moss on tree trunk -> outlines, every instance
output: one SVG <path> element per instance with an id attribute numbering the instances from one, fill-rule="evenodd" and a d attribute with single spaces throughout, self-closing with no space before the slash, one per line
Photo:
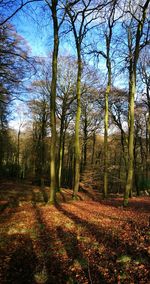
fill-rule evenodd
<path id="1" fill-rule="evenodd" d="M 58 32 L 58 28 L 57 9 L 57 2 L 59 1 L 52 1 L 52 5 L 51 8 L 53 21 L 54 37 L 53 57 L 52 60 L 52 80 L 51 85 L 50 104 L 50 119 L 51 135 L 51 139 L 50 158 L 50 182 L 51 180 L 50 189 L 50 196 L 49 203 L 52 204 L 54 203 L 56 190 L 56 167 L 55 163 L 56 157 L 56 113 L 55 115 L 56 109 L 56 93 L 57 73 L 57 69 L 58 53 L 59 39 Z"/>
<path id="2" fill-rule="evenodd" d="M 81 107 L 81 76 L 82 64 L 80 56 L 80 53 L 78 56 L 78 65 L 77 82 L 77 89 L 76 93 L 77 101 L 77 110 L 76 114 L 75 129 L 75 175 L 74 182 L 73 195 L 73 199 L 77 199 L 77 195 L 79 187 L 80 171 L 80 144 L 79 137 L 80 125 Z"/>

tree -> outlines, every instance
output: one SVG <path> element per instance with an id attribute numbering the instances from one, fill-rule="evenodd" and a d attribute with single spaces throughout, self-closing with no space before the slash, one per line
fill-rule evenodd
<path id="1" fill-rule="evenodd" d="M 112 120 L 112 124 L 113 122 L 116 128 L 117 127 L 120 131 L 120 135 L 122 151 L 122 157 L 124 162 L 124 166 L 125 176 L 127 175 L 127 143 L 128 145 L 127 138 L 126 127 L 127 123 L 128 105 L 128 99 L 127 92 L 126 90 L 122 90 L 117 88 L 113 88 L 111 93 L 110 104 L 110 112 Z"/>
<path id="2" fill-rule="evenodd" d="M 2 15 L 0 20 L 0 26 L 4 25 L 5 24 L 9 21 L 20 11 L 26 6 L 28 5 L 28 7 L 30 3 L 37 2 L 42 2 L 45 0 L 26 0 L 28 1 L 20 0 L 11 0 L 9 1 L 5 0 L 1 0 L 0 5 L 1 3 L 0 9 L 1 15 Z"/>
<path id="3" fill-rule="evenodd" d="M 37 94 L 35 99 L 30 100 L 28 104 L 30 111 L 32 115 L 33 133 L 33 150 L 35 158 L 35 167 L 34 165 L 35 171 L 35 178 L 38 183 L 42 186 L 44 185 L 44 179 L 46 168 L 46 145 L 45 141 L 49 130 L 48 128 L 49 122 L 49 90 L 47 89 L 48 85 L 48 82 L 41 80 L 37 80 L 39 81 L 34 81 L 32 84 L 33 91 L 34 93 L 36 89 Z"/>
<path id="4" fill-rule="evenodd" d="M 94 69 L 96 68 L 91 68 L 91 66 L 85 63 L 83 69 L 82 79 L 81 90 L 81 127 L 83 135 L 82 152 L 81 169 L 84 170 L 86 169 L 87 161 L 87 153 L 88 141 L 92 139 L 94 144 L 95 134 L 97 130 L 100 126 L 101 115 L 100 114 L 100 109 L 97 103 L 97 102 L 99 95 L 100 86 L 98 70 Z M 94 163 L 94 146 L 92 150 L 93 154 L 91 157 L 91 159 Z M 91 162 L 90 165 L 91 167 Z"/>
<path id="5" fill-rule="evenodd" d="M 112 75 L 111 62 L 110 52 L 112 36 L 113 27 L 115 23 L 115 10 L 117 2 L 118 1 L 114 1 L 111 8 L 110 9 L 110 13 L 108 19 L 108 32 L 107 30 L 105 34 L 106 44 L 106 52 L 105 56 L 103 55 L 105 57 L 106 61 L 107 70 L 108 74 L 107 85 L 105 95 L 105 109 L 104 128 L 104 189 L 103 193 L 105 199 L 106 198 L 108 193 L 108 150 L 108 118 L 109 114 L 108 103 L 108 97 L 110 93 L 111 89 L 111 79 Z"/>
<path id="6" fill-rule="evenodd" d="M 59 29 L 63 21 L 64 17 L 64 15 L 62 15 L 61 19 L 59 22 L 58 13 L 58 4 L 61 2 L 57 0 L 50 0 L 52 1 L 44 0 L 46 4 L 46 5 L 50 10 L 52 16 L 53 28 L 53 46 L 52 67 L 52 77 L 51 84 L 50 105 L 50 118 L 51 136 L 51 140 L 50 161 L 50 183 L 51 181 L 50 190 L 50 197 L 49 202 L 50 204 L 54 203 L 56 188 L 56 151 L 55 147 L 56 139 L 56 96 L 57 74 L 57 63 L 58 59 L 59 37 Z M 31 0 L 27 1 L 21 1 L 16 7 L 16 4 L 13 12 L 13 8 L 14 0 L 9 3 L 10 5 L 4 1 L 2 1 L 3 6 L 6 7 L 10 7 L 11 12 L 9 17 L 6 15 L 4 21 L 3 18 L 1 24 L 5 23 L 15 15 L 19 11 L 24 7 L 33 2 L 37 3 L 42 1 L 43 2 L 43 0 Z M 60 15 L 60 10 L 59 12 L 59 17 Z"/>
<path id="7" fill-rule="evenodd" d="M 75 43 L 77 55 L 77 76 L 76 93 L 77 107 L 75 125 L 75 146 L 74 144 L 75 152 L 75 170 L 74 168 L 75 175 L 74 182 L 73 195 L 73 199 L 77 199 L 77 195 L 79 187 L 80 173 L 80 160 L 81 156 L 80 152 L 80 148 L 79 133 L 80 127 L 81 105 L 81 86 L 82 64 L 82 47 L 83 41 L 87 33 L 90 28 L 89 25 L 96 19 L 95 16 L 96 15 L 92 16 L 94 9 L 93 5 L 91 0 L 87 1 L 88 2 L 78 0 L 73 2 L 68 2 L 65 8 L 70 22 L 71 28 L 73 32 Z"/>
<path id="8" fill-rule="evenodd" d="M 62 16 L 61 14 L 61 19 L 59 22 L 58 11 L 58 5 L 60 1 L 56 0 L 50 0 L 52 1 L 45 0 L 46 3 L 51 12 L 53 24 L 53 44 L 52 65 L 52 78 L 51 82 L 50 103 L 50 118 L 51 138 L 50 159 L 50 193 L 49 204 L 53 204 L 55 200 L 55 196 L 57 184 L 56 165 L 56 98 L 57 78 L 57 71 L 58 59 L 59 39 L 59 30 L 63 22 L 64 18 L 64 13 Z"/>
<path id="9" fill-rule="evenodd" d="M 145 115 L 146 129 L 146 157 L 147 165 L 146 163 L 147 180 L 148 178 L 149 159 L 150 155 L 150 76 L 148 71 L 150 64 L 150 53 L 148 48 L 146 48 L 142 50 L 139 60 L 138 71 L 140 78 L 140 86 L 141 84 L 143 89 L 139 88 L 142 93 L 142 101 L 144 104 L 147 110 Z"/>
<path id="10" fill-rule="evenodd" d="M 72 105 L 75 100 L 75 71 L 76 71 L 72 66 L 76 67 L 76 63 L 74 59 L 75 58 L 67 57 L 60 57 L 59 61 L 58 74 L 57 99 L 57 107 L 58 117 L 60 120 L 59 142 L 58 161 L 58 192 L 61 188 L 62 177 L 63 169 L 63 162 L 64 154 L 65 138 L 66 132 L 70 122 L 73 118 L 74 116 L 74 112 L 71 108 Z"/>
<path id="11" fill-rule="evenodd" d="M 145 119 L 146 109 L 144 105 L 139 101 L 135 101 L 135 120 L 134 149 L 134 180 L 133 180 L 136 190 L 138 197 L 140 194 L 140 190 L 142 190 L 145 186 L 145 190 L 147 187 L 146 182 L 148 185 L 147 166 L 147 161 L 146 142 L 146 126 Z"/>
<path id="12" fill-rule="evenodd" d="M 106 198 L 108 193 L 108 134 L 109 114 L 109 104 L 108 106 L 109 100 L 109 96 L 111 91 L 112 79 L 112 69 L 111 48 L 113 32 L 113 29 L 117 20 L 118 20 L 118 17 L 116 17 L 116 12 L 117 0 L 110 2 L 108 6 L 106 6 L 106 9 L 104 13 L 104 19 L 107 24 L 106 23 L 104 29 L 105 47 L 106 51 L 105 52 L 101 49 L 102 50 L 93 50 L 92 52 L 103 57 L 105 59 L 107 71 L 107 84 L 105 94 L 105 105 L 104 110 L 105 108 L 104 123 L 104 181 L 103 194 L 104 198 Z"/>
<path id="13" fill-rule="evenodd" d="M 1 145 L 0 164 L 3 165 L 4 148 L 5 134 L 6 136 L 8 125 L 8 121 L 10 117 L 12 104 L 13 100 L 20 97 L 23 89 L 23 82 L 22 84 L 23 79 L 27 78 L 30 73 L 31 75 L 32 67 L 31 62 L 29 56 L 29 49 L 27 44 L 25 40 L 20 36 L 16 32 L 15 28 L 10 24 L 8 23 L 0 27 L 0 55 L 1 59 L 0 72 L 0 122 L 1 120 L 0 127 Z"/>
<path id="14" fill-rule="evenodd" d="M 18 123 L 17 127 L 18 125 L 17 134 L 17 165 L 18 169 L 17 178 L 19 179 L 21 176 L 22 171 L 21 166 L 20 159 L 21 161 L 20 157 L 21 158 L 20 156 L 21 152 L 21 147 L 20 142 L 22 141 L 20 141 L 22 129 L 25 127 L 26 123 L 26 113 L 24 108 L 22 104 L 18 105 L 17 110 L 18 108 L 18 112 L 17 114 L 19 119 L 17 125 Z"/>
<path id="15" fill-rule="evenodd" d="M 51 86 L 50 105 L 50 118 L 51 136 L 51 140 L 50 159 L 50 179 L 51 183 L 50 188 L 50 196 L 49 203 L 52 204 L 54 203 L 56 188 L 56 147 L 55 149 L 56 141 L 56 94 L 57 74 L 57 65 L 58 57 L 59 37 L 58 33 L 59 29 L 59 25 L 58 22 L 57 11 L 58 1 L 56 0 L 57 1 L 51 0 L 51 5 L 48 3 L 52 13 L 53 24 L 54 38 L 53 54 L 52 63 L 52 77 Z"/>
<path id="16" fill-rule="evenodd" d="M 126 186 L 124 196 L 124 206 L 128 206 L 128 200 L 129 196 L 132 192 L 133 180 L 133 173 L 134 151 L 134 102 L 136 90 L 136 85 L 137 65 L 138 61 L 140 52 L 142 48 L 146 45 L 147 41 L 147 37 L 148 33 L 145 34 L 144 27 L 147 21 L 146 17 L 149 3 L 149 0 L 146 0 L 142 5 L 138 5 L 137 8 L 137 13 L 133 14 L 131 9 L 129 12 L 131 16 L 130 23 L 128 19 L 126 26 L 127 33 L 128 39 L 129 61 L 129 101 L 128 124 L 129 134 L 128 145 L 128 170 Z"/>

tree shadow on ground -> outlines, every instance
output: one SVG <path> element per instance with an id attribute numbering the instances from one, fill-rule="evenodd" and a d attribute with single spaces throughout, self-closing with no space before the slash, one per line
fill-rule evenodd
<path id="1" fill-rule="evenodd" d="M 101 225 L 98 226 L 89 221 L 84 220 L 68 210 L 66 210 L 60 205 L 56 204 L 56 208 L 62 213 L 73 221 L 76 225 L 80 225 L 84 230 L 85 234 L 89 234 L 94 237 L 99 244 L 104 244 L 105 247 L 110 253 L 111 254 L 106 256 L 107 262 L 108 265 L 109 261 L 112 266 L 111 268 L 109 264 L 110 273 L 113 274 L 114 264 L 116 268 L 121 266 L 121 264 L 117 262 L 118 257 L 122 255 L 123 254 L 130 256 L 132 260 L 134 260 L 138 258 L 144 258 L 147 263 L 148 263 L 148 253 L 143 249 L 145 248 L 141 248 L 137 250 L 137 243 L 135 242 L 130 243 L 126 240 L 120 239 L 120 238 L 117 233 L 105 229 L 101 227 Z"/>
<path id="2" fill-rule="evenodd" d="M 125 218 L 120 218 L 120 215 L 117 216 L 117 217 L 110 213 L 112 212 L 110 211 L 109 215 L 108 212 L 106 213 L 104 213 L 94 210 L 93 212 L 92 210 L 92 214 L 95 215 L 95 218 L 104 219 L 108 219 L 116 221 L 121 221 L 129 224 L 134 226 L 134 219 L 133 221 L 131 216 L 130 215 L 127 219 L 126 215 Z M 80 210 L 83 210 L 88 213 L 91 213 L 92 205 L 94 205 L 95 208 L 95 204 L 92 204 L 90 202 L 91 209 L 89 209 L 82 206 L 84 205 L 77 203 L 75 203 L 72 205 Z"/>
<path id="3" fill-rule="evenodd" d="M 39 193 L 37 197 L 34 191 L 32 191 L 32 195 L 34 200 L 34 202 L 38 203 L 39 202 L 44 202 L 46 204 L 48 201 L 49 200 L 49 196 L 44 185 L 41 185 L 39 188 Z"/>
<path id="4" fill-rule="evenodd" d="M 88 283 L 92 283 L 91 276 L 91 272 L 92 270 L 92 274 L 96 272 L 99 280 L 99 283 L 107 283 L 103 276 L 100 272 L 96 271 L 93 271 L 93 265 L 91 265 L 90 266 L 88 257 L 85 255 L 79 247 L 79 242 L 77 238 L 77 234 L 72 232 L 67 231 L 67 233 L 60 225 L 57 229 L 57 235 L 63 244 L 63 245 L 68 257 L 68 269 L 70 269 L 70 281 L 73 281 L 73 283 Z"/>
<path id="5" fill-rule="evenodd" d="M 54 249 L 55 244 L 54 244 L 56 239 L 55 232 L 54 230 L 49 228 L 46 223 L 44 219 L 43 215 L 40 209 L 40 208 L 35 205 L 34 206 L 35 212 L 35 216 L 37 220 L 39 229 L 39 233 L 38 240 L 39 238 L 38 244 L 40 251 L 39 265 L 38 269 L 37 274 L 41 274 L 43 270 L 44 267 L 45 271 L 45 280 L 44 284 L 66 284 L 68 279 L 68 274 L 65 268 L 65 263 L 55 254 L 56 250 L 56 248 Z"/>
<path id="6" fill-rule="evenodd" d="M 149 213 L 150 211 L 150 198 L 148 197 L 144 198 L 146 199 L 135 197 L 133 198 L 129 198 L 129 203 L 127 207 L 123 207 L 123 198 L 114 198 L 105 200 L 101 200 L 101 204 L 111 207 L 118 208 L 122 208 L 127 211 L 130 210 L 137 212 Z"/>
<path id="7" fill-rule="evenodd" d="M 65 202 L 67 201 L 67 199 L 62 191 L 59 192 L 59 193 L 62 198 L 62 201 Z"/>
<path id="8" fill-rule="evenodd" d="M 48 194 L 45 186 L 40 186 L 42 187 L 36 186 L 34 186 L 30 183 L 24 182 L 26 183 L 16 182 L 6 182 L 0 185 L 0 199 L 3 201 L 7 201 L 7 207 L 14 208 L 19 206 L 20 202 L 28 202 L 32 201 L 33 195 L 34 193 L 34 199 L 37 203 L 42 202 L 47 203 L 48 199 Z"/>
<path id="9" fill-rule="evenodd" d="M 39 262 L 45 267 L 47 280 L 43 283 L 50 284 L 66 284 L 66 283 L 70 284 L 74 284 L 91 283 L 89 273 L 89 269 L 90 269 L 93 275 L 96 273 L 98 280 L 95 284 L 100 284 L 98 283 L 107 284 L 107 282 L 104 278 L 100 271 L 97 271 L 97 267 L 93 265 L 89 268 L 88 260 L 82 251 L 78 244 L 77 234 L 69 231 L 65 231 L 61 226 L 56 227 L 56 232 L 52 226 L 52 229 L 47 225 L 41 209 L 38 206 L 34 205 L 35 213 L 36 218 L 39 226 L 39 247 L 41 252 L 41 256 Z M 39 267 L 39 275 L 42 270 L 42 267 Z M 64 254 L 67 254 L 67 258 L 64 259 Z"/>
<path id="10" fill-rule="evenodd" d="M 33 249 L 33 247 L 31 239 L 24 236 L 19 236 L 20 240 L 20 243 L 18 243 L 17 247 L 11 256 L 10 259 L 8 268 L 6 272 L 6 283 L 17 284 L 35 283 L 34 279 L 34 275 L 36 263 L 37 259 Z"/>

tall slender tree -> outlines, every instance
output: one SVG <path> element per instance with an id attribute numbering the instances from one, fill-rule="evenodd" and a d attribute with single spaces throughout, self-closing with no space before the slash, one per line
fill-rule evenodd
<path id="1" fill-rule="evenodd" d="M 59 38 L 59 33 L 58 35 L 59 29 L 58 18 L 57 14 L 58 0 L 52 0 L 51 3 L 47 2 L 52 14 L 53 24 L 53 34 L 54 32 L 53 39 L 53 46 L 52 67 L 52 79 L 51 84 L 50 105 L 50 119 L 51 135 L 51 139 L 50 160 L 50 183 L 51 181 L 50 188 L 50 197 L 49 202 L 50 204 L 54 203 L 56 188 L 56 94 L 57 74 L 57 66 L 58 58 Z"/>
<path id="2" fill-rule="evenodd" d="M 143 102 L 146 107 L 147 111 L 145 116 L 146 132 L 146 175 L 148 181 L 149 162 L 150 163 L 149 159 L 150 155 L 150 75 L 148 71 L 150 64 L 150 52 L 149 48 L 145 48 L 141 54 L 139 62 L 138 70 L 140 77 L 140 83 L 142 83 Z"/>
<path id="3" fill-rule="evenodd" d="M 52 78 L 51 82 L 50 103 L 50 118 L 51 138 L 50 161 L 50 183 L 51 181 L 50 188 L 50 193 L 49 204 L 53 204 L 55 200 L 55 196 L 57 184 L 56 165 L 56 98 L 57 78 L 57 73 L 58 59 L 59 39 L 59 31 L 60 27 L 63 22 L 64 16 L 62 15 L 61 19 L 59 22 L 58 11 L 58 7 L 59 1 L 57 0 L 50 0 L 52 1 L 45 0 L 45 1 L 50 9 L 52 15 L 53 25 L 53 45 L 52 66 Z"/>
<path id="4" fill-rule="evenodd" d="M 111 89 L 112 82 L 112 78 L 111 49 L 111 44 L 112 40 L 113 30 L 115 23 L 118 19 L 115 14 L 116 14 L 116 7 L 118 0 L 113 0 L 115 1 L 110 2 L 105 12 L 104 17 L 104 18 L 106 22 L 104 34 L 105 40 L 105 47 L 106 51 L 100 50 L 94 50 L 93 52 L 97 54 L 97 55 L 101 55 L 105 59 L 107 71 L 107 82 L 105 94 L 105 102 L 104 127 L 104 182 L 103 193 L 103 197 L 106 198 L 108 193 L 108 143 L 109 113 L 109 97 Z"/>
<path id="5" fill-rule="evenodd" d="M 133 179 L 134 151 L 134 102 L 136 91 L 136 82 L 137 68 L 137 64 L 139 57 L 140 52 L 143 47 L 147 44 L 147 38 L 148 34 L 147 31 L 145 36 L 144 27 L 145 22 L 146 24 L 147 18 L 147 13 L 150 1 L 150 0 L 147 0 L 141 5 L 138 4 L 136 13 L 134 15 L 131 10 L 130 8 L 129 12 L 131 16 L 131 19 L 129 24 L 127 23 L 126 27 L 128 39 L 129 61 L 129 100 L 128 123 L 128 169 L 126 186 L 124 196 L 124 206 L 128 206 L 128 200 L 129 196 L 132 192 L 133 183 Z"/>
<path id="6" fill-rule="evenodd" d="M 75 62 L 74 58 L 68 57 L 69 56 L 65 57 L 64 56 L 59 58 L 59 66 L 58 70 L 59 76 L 58 75 L 57 102 L 58 102 L 57 107 L 58 117 L 60 120 L 59 144 L 58 161 L 58 184 L 58 188 L 57 188 L 60 192 L 62 180 L 63 166 L 64 149 L 65 143 L 65 139 L 66 131 L 69 125 L 70 121 L 74 117 L 74 113 L 71 109 L 72 104 L 75 100 L 75 71 L 76 73 L 75 66 L 76 62 Z"/>
<path id="7" fill-rule="evenodd" d="M 28 77 L 31 73 L 32 69 L 31 61 L 29 55 L 29 49 L 27 44 L 24 38 L 18 35 L 16 31 L 14 26 L 9 23 L 0 26 L 0 56 L 1 60 L 0 69 L 0 164 L 2 167 L 4 160 L 3 162 L 5 151 L 5 139 L 7 142 L 8 136 L 7 130 L 8 128 L 8 123 L 10 116 L 12 104 L 13 100 L 21 97 L 23 85 L 23 80 Z"/>
<path id="8" fill-rule="evenodd" d="M 77 55 L 77 76 L 76 93 L 77 107 L 75 125 L 75 146 L 74 144 L 75 152 L 75 166 L 74 173 L 75 171 L 74 182 L 73 195 L 73 199 L 77 199 L 77 195 L 79 187 L 80 173 L 80 157 L 81 159 L 79 135 L 80 127 L 81 105 L 81 86 L 82 64 L 82 47 L 83 41 L 90 27 L 88 26 L 95 20 L 95 16 L 91 16 L 94 12 L 94 7 L 91 0 L 86 1 L 82 1 L 78 0 L 79 1 L 69 1 L 66 6 L 66 11 L 70 22 L 74 37 Z"/>

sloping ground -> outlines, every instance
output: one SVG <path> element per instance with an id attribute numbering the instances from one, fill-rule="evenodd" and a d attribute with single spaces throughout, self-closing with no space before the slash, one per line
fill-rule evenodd
<path id="1" fill-rule="evenodd" d="M 49 187 L 46 187 L 42 188 L 38 186 L 35 186 L 30 183 L 20 183 L 9 181 L 4 181 L 0 183 L 0 209 L 4 207 L 6 203 L 8 203 L 12 206 L 18 206 L 24 202 L 36 202 L 40 203 L 47 202 L 49 195 L 49 191 L 50 191 Z M 81 200 L 97 200 L 97 201 L 101 199 L 101 195 L 99 191 L 98 190 L 94 190 L 90 187 L 85 186 L 83 183 L 80 183 L 80 189 L 78 195 L 78 199 Z M 62 189 L 60 193 L 58 191 L 57 196 L 57 201 L 60 202 L 65 202 L 72 201 L 72 190 L 70 189 Z"/>
<path id="2" fill-rule="evenodd" d="M 81 180 L 85 187 L 90 189 L 90 188 L 94 189 L 98 189 L 100 192 L 100 188 L 101 188 L 103 183 L 102 181 L 101 170 L 104 170 L 99 168 L 101 166 L 97 165 L 91 166 L 90 164 L 90 166 L 86 166 L 86 167 L 82 173 L 81 174 Z"/>
<path id="3" fill-rule="evenodd" d="M 122 199 L 110 199 L 107 201 L 92 201 L 88 196 L 88 200 L 81 200 L 74 202 L 56 204 L 56 206 L 44 206 L 40 203 L 36 202 L 33 190 L 39 190 L 35 187 L 28 187 L 28 193 L 23 194 L 26 187 L 23 188 L 14 186 L 14 191 L 18 192 L 19 202 L 12 204 L 13 206 L 5 208 L 1 214 L 0 219 L 0 283 L 12 283 L 17 284 L 24 283 L 33 283 L 37 284 L 44 283 L 61 284 L 65 283 L 72 284 L 79 283 L 83 284 L 120 283 L 149 283 L 149 255 L 150 257 L 149 240 L 150 235 L 149 228 L 150 199 L 148 197 L 134 198 L 127 209 L 122 208 Z M 6 188 L 8 193 L 12 185 Z"/>

